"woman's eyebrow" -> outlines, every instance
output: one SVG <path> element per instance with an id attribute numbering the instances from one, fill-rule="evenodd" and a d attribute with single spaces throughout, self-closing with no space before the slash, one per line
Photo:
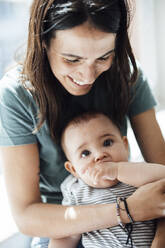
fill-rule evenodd
<path id="1" fill-rule="evenodd" d="M 88 59 L 85 57 L 83 57 L 76 55 L 68 53 L 61 53 L 62 56 L 65 56 L 79 59 Z M 97 58 L 98 59 L 106 56 L 110 54 L 116 50 L 114 49 L 111 50 L 107 52 L 103 55 Z"/>

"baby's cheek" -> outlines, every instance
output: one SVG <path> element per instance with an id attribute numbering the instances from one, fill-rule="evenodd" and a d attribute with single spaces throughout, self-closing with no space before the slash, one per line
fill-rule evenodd
<path id="1" fill-rule="evenodd" d="M 128 161 L 128 154 L 129 154 L 127 150 L 125 149 L 124 149 L 120 150 L 120 152 L 118 154 L 118 159 L 119 163 L 121 161 Z"/>

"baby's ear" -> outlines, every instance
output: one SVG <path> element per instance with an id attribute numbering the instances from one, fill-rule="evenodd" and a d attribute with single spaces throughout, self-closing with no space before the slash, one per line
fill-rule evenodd
<path id="1" fill-rule="evenodd" d="M 74 176 L 78 178 L 78 175 L 74 167 L 70 161 L 66 161 L 64 164 L 65 167 L 67 171 L 68 171 Z"/>
<path id="2" fill-rule="evenodd" d="M 123 142 L 125 147 L 128 152 L 129 152 L 129 149 L 128 140 L 126 136 L 123 136 Z"/>

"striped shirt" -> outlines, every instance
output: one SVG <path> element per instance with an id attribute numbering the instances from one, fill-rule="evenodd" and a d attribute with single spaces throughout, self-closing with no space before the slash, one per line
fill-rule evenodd
<path id="1" fill-rule="evenodd" d="M 64 181 L 61 186 L 62 193 L 64 198 L 62 204 L 66 206 L 71 205 L 77 205 L 100 204 L 105 204 L 112 203 L 116 202 L 116 197 L 129 197 L 136 189 L 135 187 L 119 182 L 118 184 L 112 187 L 103 189 L 99 189 L 93 188 L 84 183 L 81 179 L 78 179 L 70 175 Z M 88 232 L 82 234 L 82 243 L 85 248 L 123 248 L 125 247 L 130 248 L 131 246 L 130 241 L 126 246 L 127 236 L 128 238 L 127 232 L 118 225 L 114 227 Z M 133 247 L 147 248 L 151 247 L 151 244 L 155 234 L 155 221 L 145 221 L 143 222 L 139 222 L 133 223 L 133 229 L 132 233 Z M 110 218 L 110 215 L 107 217 Z"/>

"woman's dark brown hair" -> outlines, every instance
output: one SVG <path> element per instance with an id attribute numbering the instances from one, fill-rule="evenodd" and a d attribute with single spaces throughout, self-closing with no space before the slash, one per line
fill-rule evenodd
<path id="1" fill-rule="evenodd" d="M 65 30 L 82 24 L 87 21 L 90 21 L 91 25 L 105 32 L 116 33 L 115 55 L 113 63 L 110 69 L 102 74 L 100 80 L 106 81 L 107 87 L 111 93 L 112 115 L 119 122 L 121 122 L 127 112 L 130 101 L 130 86 L 135 82 L 137 75 L 137 68 L 128 37 L 128 29 L 130 21 L 130 15 L 128 3 L 126 0 L 33 0 L 30 17 L 28 43 L 26 56 L 23 67 L 24 82 L 26 79 L 30 81 L 32 85 L 39 109 L 40 119 L 39 117 L 38 130 L 46 119 L 50 129 L 51 136 L 55 141 L 56 137 L 55 131 L 59 124 L 62 117 L 61 108 L 62 102 L 62 89 L 58 81 L 51 70 L 44 45 L 49 49 L 50 40 L 56 36 L 56 30 Z"/>

